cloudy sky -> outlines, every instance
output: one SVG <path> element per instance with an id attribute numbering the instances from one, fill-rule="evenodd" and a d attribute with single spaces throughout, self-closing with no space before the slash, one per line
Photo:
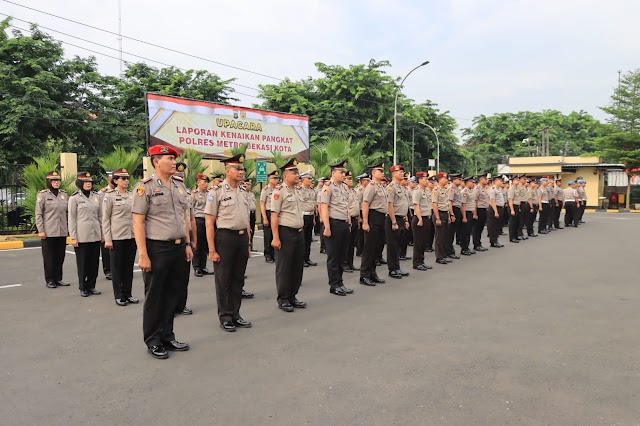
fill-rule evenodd
<path id="1" fill-rule="evenodd" d="M 300 79 L 315 74 L 314 62 L 344 65 L 366 63 L 372 58 L 391 61 L 390 75 L 401 76 L 426 59 L 432 63 L 411 75 L 405 84 L 405 94 L 419 102 L 430 98 L 457 119 L 460 127 L 469 127 L 471 118 L 483 114 L 529 110 L 557 109 L 566 112 L 585 110 L 600 119 L 606 118 L 596 107 L 608 104 L 613 89 L 617 84 L 618 72 L 640 68 L 640 1 L 634 0 L 313 0 L 300 1 L 198 0 L 168 1 L 122 0 L 122 34 L 225 64 L 280 78 Z M 123 51 L 183 68 L 206 69 L 250 88 L 237 87 L 243 105 L 255 104 L 258 84 L 277 82 L 272 79 L 124 39 Z M 18 4 L 112 31 L 118 32 L 118 0 L 11 0 Z M 0 13 L 115 48 L 119 46 L 115 36 L 0 0 Z M 117 74 L 120 66 L 117 59 L 66 45 L 67 55 L 96 56 L 103 72 Z M 118 57 L 118 52 L 45 29 L 56 39 Z M 124 54 L 125 59 L 134 62 L 141 59 Z M 26 24 L 14 20 L 14 25 L 26 28 Z"/>

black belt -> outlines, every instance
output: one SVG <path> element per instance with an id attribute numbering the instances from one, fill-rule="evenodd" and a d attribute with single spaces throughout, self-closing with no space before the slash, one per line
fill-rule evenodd
<path id="1" fill-rule="evenodd" d="M 246 229 L 239 230 L 235 230 L 222 228 L 218 228 L 215 232 L 219 232 L 237 235 L 243 235 L 246 233 Z"/>
<path id="2" fill-rule="evenodd" d="M 206 217 L 196 217 L 196 219 L 195 217 L 196 221 L 201 220 L 203 220 L 204 222 L 205 218 Z"/>
<path id="3" fill-rule="evenodd" d="M 303 231 L 304 228 L 295 228 L 283 225 L 279 225 L 279 228 L 284 228 L 279 230 L 285 230 L 298 233 Z"/>
<path id="4" fill-rule="evenodd" d="M 152 241 L 158 243 L 163 243 L 175 245 L 180 245 L 186 243 L 186 238 L 182 238 L 178 239 L 174 239 L 160 240 L 148 239 L 146 240 Z"/>

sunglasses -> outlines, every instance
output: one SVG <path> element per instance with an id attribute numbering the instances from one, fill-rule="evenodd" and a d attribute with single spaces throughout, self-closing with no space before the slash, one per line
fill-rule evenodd
<path id="1" fill-rule="evenodd" d="M 239 171 L 243 171 L 245 170 L 244 166 L 232 166 L 234 165 L 230 166 L 229 167 Z"/>

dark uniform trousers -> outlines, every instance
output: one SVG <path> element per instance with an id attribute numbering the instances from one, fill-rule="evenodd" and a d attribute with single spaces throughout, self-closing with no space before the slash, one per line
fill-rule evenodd
<path id="1" fill-rule="evenodd" d="M 502 209 L 500 224 L 500 230 L 502 233 L 502 230 L 505 226 L 510 227 L 511 221 L 511 216 L 508 201 Z M 488 209 L 488 218 L 491 213 L 491 209 Z M 519 205 L 514 205 L 514 207 L 517 207 L 519 212 Z"/>
<path id="2" fill-rule="evenodd" d="M 523 232 L 526 225 L 527 227 L 530 214 L 530 207 L 528 202 L 520 202 L 520 206 L 518 220 L 517 236 L 524 236 Z"/>
<path id="3" fill-rule="evenodd" d="M 45 280 L 45 283 L 62 281 L 63 273 L 63 268 L 66 252 L 66 237 L 48 237 L 41 240 L 41 247 L 43 259 Z"/>
<path id="4" fill-rule="evenodd" d="M 510 214 L 509 223 L 509 240 L 517 239 L 518 235 L 519 220 L 520 214 L 520 206 L 514 203 L 513 207 L 514 211 L 513 215 Z M 505 208 L 510 210 L 510 206 Z"/>
<path id="5" fill-rule="evenodd" d="M 349 225 L 346 221 L 330 218 L 331 236 L 325 237 L 325 241 L 327 253 L 327 267 L 329 284 L 333 289 L 344 285 L 342 277 L 343 271 L 343 263 L 346 252 L 345 247 L 350 237 L 350 230 Z"/>
<path id="6" fill-rule="evenodd" d="M 90 290 L 95 288 L 98 273 L 100 258 L 100 241 L 95 242 L 79 243 L 77 247 L 73 247 L 76 254 L 76 260 L 79 283 L 79 290 Z"/>
<path id="7" fill-rule="evenodd" d="M 538 227 L 538 233 L 542 230 L 546 230 L 549 223 L 548 221 L 549 215 L 551 211 L 551 204 L 549 203 L 542 203 L 542 209 L 538 211 L 540 212 Z"/>
<path id="8" fill-rule="evenodd" d="M 534 225 L 538 212 L 538 205 L 534 203 L 533 209 L 533 213 L 530 212 L 530 206 L 526 206 L 529 208 L 529 212 L 527 216 L 527 224 L 526 222 L 528 236 L 529 235 L 533 235 L 534 233 Z"/>
<path id="9" fill-rule="evenodd" d="M 350 229 L 347 243 L 345 247 L 346 248 L 344 260 L 344 265 L 348 266 L 352 268 L 354 267 L 353 263 L 354 259 L 354 254 L 355 248 L 357 244 L 357 239 L 359 230 L 358 225 L 359 216 L 352 216 L 351 219 L 351 229 Z"/>
<path id="10" fill-rule="evenodd" d="M 434 249 L 433 248 L 434 241 L 435 235 L 435 230 L 433 225 L 432 227 L 432 223 L 430 218 L 430 225 L 429 225 L 426 237 L 426 248 Z"/>
<path id="11" fill-rule="evenodd" d="M 110 261 L 111 250 L 106 248 L 104 244 L 104 242 L 101 242 L 100 248 L 102 261 L 103 271 L 105 275 L 111 273 L 111 259 Z"/>
<path id="12" fill-rule="evenodd" d="M 249 238 L 246 234 L 245 230 L 236 231 L 227 229 L 218 229 L 215 234 L 215 244 L 216 250 L 220 256 L 220 262 L 214 264 L 216 295 L 218 310 L 218 314 L 220 322 L 236 320 L 242 318 L 239 313 L 242 299 L 242 291 L 244 284 L 244 276 L 249 256 Z"/>
<path id="13" fill-rule="evenodd" d="M 360 227 L 357 231 L 356 253 L 358 255 L 362 255 L 362 253 L 364 245 L 365 234 L 364 230 Z"/>
<path id="14" fill-rule="evenodd" d="M 555 210 L 556 209 L 554 199 L 547 204 L 548 210 L 546 218 L 546 223 L 547 229 L 549 229 L 553 228 L 554 224 Z"/>
<path id="15" fill-rule="evenodd" d="M 254 247 L 253 243 L 255 230 L 256 220 L 256 212 L 254 211 L 250 211 L 249 219 L 250 223 L 250 241 L 249 243 L 251 248 L 253 249 Z M 205 236 L 205 240 L 206 242 L 206 238 Z"/>
<path id="16" fill-rule="evenodd" d="M 303 219 L 304 221 L 303 231 L 304 245 L 304 260 L 310 260 L 310 255 L 312 239 L 314 226 L 314 215 L 304 215 Z"/>
<path id="17" fill-rule="evenodd" d="M 127 239 L 125 240 L 114 240 L 112 249 L 110 255 L 113 291 L 115 299 L 124 299 L 132 297 L 132 289 L 133 271 L 136 254 L 136 248 L 135 239 Z"/>
<path id="18" fill-rule="evenodd" d="M 496 219 L 495 214 L 492 208 L 487 209 L 487 225 L 489 236 L 490 244 L 494 244 L 498 243 L 498 239 L 502 226 L 502 217 L 504 208 L 497 205 L 497 209 L 499 217 Z M 515 215 L 516 220 L 517 222 L 517 215 Z M 511 233 L 511 226 L 510 228 L 510 235 Z"/>
<path id="19" fill-rule="evenodd" d="M 187 302 L 188 294 L 188 288 L 190 277 L 191 262 L 188 262 L 183 258 L 181 262 L 176 263 L 175 267 L 182 271 L 181 275 L 181 279 L 177 290 L 176 305 L 174 309 L 176 313 L 181 313 L 186 306 Z"/>
<path id="20" fill-rule="evenodd" d="M 583 217 L 585 209 L 586 209 L 586 204 L 585 202 L 581 200 L 580 207 L 577 207 L 577 222 L 581 221 Z"/>
<path id="21" fill-rule="evenodd" d="M 577 211 L 576 202 L 564 202 L 565 213 L 564 220 L 565 226 L 570 226 L 573 224 L 578 225 Z"/>
<path id="22" fill-rule="evenodd" d="M 482 233 L 485 227 L 487 220 L 487 213 L 488 209 L 484 208 L 477 208 L 476 210 L 478 218 L 476 220 L 472 231 L 474 248 L 482 247 L 481 237 L 482 239 Z"/>
<path id="23" fill-rule="evenodd" d="M 206 267 L 207 263 L 208 251 L 208 246 L 207 242 L 206 231 L 205 218 L 195 217 L 196 223 L 197 244 L 194 253 L 192 261 L 193 266 L 194 270 L 200 270 Z"/>
<path id="24" fill-rule="evenodd" d="M 411 231 L 412 229 L 414 247 L 413 250 L 413 266 L 415 267 L 424 264 L 424 253 L 427 246 L 427 239 L 431 226 L 431 218 L 428 216 L 422 216 L 422 226 L 418 226 L 418 217 L 414 215 L 412 219 L 412 224 Z"/>
<path id="25" fill-rule="evenodd" d="M 554 212 L 554 217 L 553 219 L 555 228 L 560 228 L 560 218 L 561 212 L 563 208 L 563 203 L 562 201 L 558 201 L 558 205 L 555 207 Z"/>
<path id="26" fill-rule="evenodd" d="M 265 258 L 269 258 L 274 259 L 274 249 L 271 245 L 273 237 L 272 231 L 270 226 L 271 220 L 271 211 L 267 210 L 266 209 L 267 219 L 269 222 L 269 226 L 263 226 L 264 246 L 264 254 Z"/>
<path id="27" fill-rule="evenodd" d="M 281 243 L 281 250 L 275 250 L 275 272 L 277 295 L 277 302 L 280 306 L 285 303 L 291 303 L 295 299 L 300 287 L 303 275 L 304 263 L 304 251 L 305 239 L 302 230 L 284 226 L 279 226 L 279 235 Z"/>
<path id="28" fill-rule="evenodd" d="M 146 239 L 147 254 L 151 262 L 151 272 L 143 272 L 143 279 L 145 287 L 145 299 L 143 309 L 143 328 L 144 340 L 147 346 L 159 345 L 166 341 L 176 340 L 173 331 L 174 315 L 181 281 L 183 277 L 183 270 L 177 266 L 185 263 L 185 239 L 178 240 L 178 245 L 175 240 L 167 241 L 154 240 Z"/>
<path id="29" fill-rule="evenodd" d="M 469 250 L 471 235 L 476 223 L 476 219 L 473 218 L 473 211 L 466 211 L 464 212 L 467 222 L 461 223 L 462 232 L 461 233 L 461 248 L 464 250 Z"/>
<path id="30" fill-rule="evenodd" d="M 460 207 L 453 206 L 453 213 L 455 218 L 455 222 L 449 223 L 447 232 L 447 255 L 455 255 L 454 241 L 460 237 L 462 226 L 462 212 Z"/>
<path id="31" fill-rule="evenodd" d="M 319 236 L 320 235 L 322 234 L 322 222 L 321 222 L 319 214 L 316 214 L 315 217 L 314 234 Z"/>
<path id="32" fill-rule="evenodd" d="M 447 237 L 449 234 L 448 228 L 449 228 L 449 211 L 439 211 L 439 214 L 441 225 L 437 227 L 436 220 L 436 215 L 432 213 L 432 218 L 434 229 L 435 236 L 434 240 L 435 248 L 434 246 L 435 251 L 436 259 L 440 259 L 444 258 L 448 256 L 448 244 Z"/>
<path id="33" fill-rule="evenodd" d="M 395 216 L 395 220 L 399 228 L 395 232 L 392 228 L 392 220 L 390 216 L 387 216 L 385 222 L 385 233 L 387 248 L 387 265 L 389 271 L 394 271 L 400 269 L 399 258 L 401 254 L 402 244 L 402 240 L 404 239 L 405 221 L 403 216 Z"/>
<path id="34" fill-rule="evenodd" d="M 376 263 L 379 258 L 384 239 L 384 234 L 385 214 L 375 210 L 369 209 L 369 222 L 370 228 L 369 232 L 365 232 L 364 243 L 361 263 L 360 274 L 361 278 L 378 278 L 376 271 Z"/>

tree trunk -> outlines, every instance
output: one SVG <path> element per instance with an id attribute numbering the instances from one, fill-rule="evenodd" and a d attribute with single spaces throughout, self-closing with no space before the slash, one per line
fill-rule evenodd
<path id="1" fill-rule="evenodd" d="M 626 210 L 630 210 L 630 201 L 631 183 L 631 175 L 628 175 L 628 182 L 626 194 Z"/>

